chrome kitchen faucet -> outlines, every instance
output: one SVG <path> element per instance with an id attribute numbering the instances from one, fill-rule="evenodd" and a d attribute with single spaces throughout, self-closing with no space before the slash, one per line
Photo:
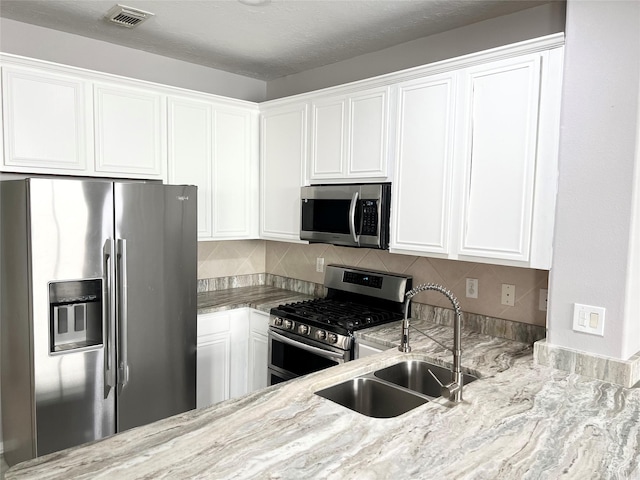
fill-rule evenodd
<path id="1" fill-rule="evenodd" d="M 444 386 L 435 375 L 430 371 L 431 374 L 441 386 L 441 395 L 447 398 L 451 401 L 457 403 L 462 401 L 463 377 L 461 366 L 461 313 L 459 303 L 457 299 L 450 290 L 441 285 L 432 283 L 419 285 L 405 293 L 404 317 L 402 324 L 402 334 L 401 343 L 398 349 L 403 352 L 407 353 L 411 351 L 409 343 L 409 313 L 411 300 L 414 296 L 423 291 L 431 290 L 439 292 L 446 296 L 453 306 L 455 314 L 454 325 L 454 342 L 453 349 L 446 346 L 426 333 L 420 332 L 453 354 L 452 381 Z"/>

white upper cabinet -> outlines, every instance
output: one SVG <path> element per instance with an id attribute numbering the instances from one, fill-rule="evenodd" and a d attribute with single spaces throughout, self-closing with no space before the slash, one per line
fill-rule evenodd
<path id="1" fill-rule="evenodd" d="M 348 123 L 347 114 L 348 100 L 343 97 L 333 98 L 312 100 L 312 119 L 311 123 L 312 135 L 312 146 L 310 176 L 311 181 L 326 179 L 339 179 L 345 177 L 347 168 L 347 127 Z"/>
<path id="2" fill-rule="evenodd" d="M 452 72 L 401 83 L 398 88 L 396 168 L 393 197 L 395 204 L 393 219 L 391 248 L 427 253 L 448 254 L 450 250 L 450 232 L 452 191 L 455 93 L 457 75 Z"/>
<path id="3" fill-rule="evenodd" d="M 461 115 L 464 122 L 460 137 L 463 181 L 459 255 L 489 257 L 528 262 L 530 250 L 538 129 L 541 55 L 535 54 L 466 69 L 462 76 L 463 99 Z"/>
<path id="4" fill-rule="evenodd" d="M 2 65 L 2 116 L 4 144 L 3 158 L 0 167 L 1 171 L 40 174 L 77 175 L 82 176 L 165 180 L 166 176 L 166 124 L 165 95 L 145 83 L 14 56 L 0 54 Z"/>
<path id="5" fill-rule="evenodd" d="M 28 171 L 48 173 L 54 173 L 58 170 L 75 173 L 86 169 L 88 157 L 88 137 L 91 131 L 91 111 L 85 110 L 92 93 L 87 90 L 87 84 L 78 78 L 16 67 L 2 67 L 4 143 L 5 147 L 3 165 L 7 171 Z"/>
<path id="6" fill-rule="evenodd" d="M 257 132 L 258 112 L 256 107 L 231 106 L 223 105 L 197 98 L 171 96 L 168 101 L 169 182 L 198 185 L 198 233 L 200 239 L 244 239 L 257 237 L 258 213 L 258 181 Z"/>
<path id="7" fill-rule="evenodd" d="M 305 183 L 305 167 L 307 158 L 307 123 L 308 105 L 304 103 L 271 106 L 261 108 L 260 146 L 261 150 L 260 158 L 261 162 L 260 174 L 261 178 L 260 199 L 260 238 L 281 241 L 300 242 L 300 189 Z"/>
<path id="8" fill-rule="evenodd" d="M 94 84 L 95 143 L 96 171 L 111 174 L 129 174 L 137 177 L 162 179 L 164 175 L 166 134 L 166 118 L 163 95 L 145 89 L 135 89 L 113 84 Z"/>
<path id="9" fill-rule="evenodd" d="M 198 186 L 198 238 L 210 238 L 212 234 L 212 209 L 213 205 L 212 196 L 212 157 L 213 139 L 212 114 L 213 106 L 207 102 L 178 97 L 169 97 L 168 102 L 168 179 L 171 184 L 190 184 Z"/>
<path id="10" fill-rule="evenodd" d="M 386 86 L 361 91 L 356 93 L 327 96 L 311 99 L 311 135 L 310 182 L 315 183 L 347 181 L 382 181 L 388 178 L 389 100 L 391 87 Z"/>
<path id="11" fill-rule="evenodd" d="M 542 269 L 550 269 L 556 191 L 559 118 L 563 48 L 547 50 L 484 63 L 402 83 L 398 86 L 396 155 L 397 159 L 394 188 L 390 251 Z"/>
<path id="12" fill-rule="evenodd" d="M 213 237 L 217 239 L 237 239 L 258 238 L 258 184 L 259 166 L 257 142 L 258 138 L 258 114 L 257 109 L 218 107 L 214 111 L 213 178 Z"/>

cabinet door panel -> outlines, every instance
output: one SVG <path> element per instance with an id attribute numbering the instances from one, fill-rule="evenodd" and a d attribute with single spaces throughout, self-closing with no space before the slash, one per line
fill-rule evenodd
<path id="1" fill-rule="evenodd" d="M 268 328 L 269 314 L 265 312 L 254 310 L 250 310 L 250 317 L 249 357 L 249 391 L 254 391 L 266 387 L 268 382 Z"/>
<path id="2" fill-rule="evenodd" d="M 268 337 L 255 332 L 251 332 L 250 337 L 250 346 L 249 350 L 250 354 L 249 362 L 251 366 L 250 371 L 251 375 L 250 379 L 250 391 L 258 390 L 266 387 L 268 383 L 268 374 L 267 370 L 268 362 Z"/>
<path id="3" fill-rule="evenodd" d="M 23 70 L 3 68 L 3 104 L 6 151 L 4 164 L 9 166 L 81 170 L 86 167 L 87 145 L 86 131 L 88 119 L 85 112 L 85 89 L 84 82 L 73 78 Z"/>
<path id="4" fill-rule="evenodd" d="M 349 139 L 350 159 L 348 171 L 348 176 L 369 177 L 387 177 L 388 111 L 389 93 L 388 88 L 377 91 L 350 97 L 350 135 Z"/>
<path id="5" fill-rule="evenodd" d="M 230 398 L 230 339 L 228 334 L 218 334 L 211 336 L 207 336 L 202 340 L 198 339 L 197 352 L 196 408 L 202 408 Z"/>
<path id="6" fill-rule="evenodd" d="M 96 134 L 96 170 L 102 172 L 129 174 L 151 178 L 162 176 L 163 172 L 165 130 L 163 126 L 163 118 L 164 114 L 161 95 L 146 91 L 112 86 L 96 85 L 94 89 Z"/>
<path id="7" fill-rule="evenodd" d="M 460 254 L 483 256 L 525 261 L 529 259 L 537 135 L 538 106 L 540 83 L 540 61 L 538 55 L 527 58 L 501 62 L 468 70 L 468 85 L 467 90 L 469 110 L 467 116 L 466 137 L 465 179 L 462 234 Z"/>
<path id="8" fill-rule="evenodd" d="M 214 146 L 213 201 L 213 236 L 217 238 L 246 238 L 251 237 L 253 217 L 252 212 L 257 208 L 254 204 L 257 192 L 253 181 L 254 169 L 252 152 L 251 127 L 251 115 L 247 112 L 216 109 L 214 124 L 215 131 Z"/>
<path id="9" fill-rule="evenodd" d="M 346 112 L 346 99 L 334 99 L 330 101 L 318 101 L 312 103 L 312 168 L 311 179 L 336 178 L 343 177 L 345 172 L 346 152 L 345 144 Z"/>
<path id="10" fill-rule="evenodd" d="M 394 198 L 395 203 L 392 248 L 435 253 L 449 253 L 449 230 L 452 186 L 455 89 L 455 75 L 448 74 L 423 80 L 405 83 L 399 86 L 396 180 Z"/>
<path id="11" fill-rule="evenodd" d="M 208 103 L 171 98 L 168 103 L 168 140 L 169 182 L 176 184 L 189 184 L 198 186 L 198 236 L 202 238 L 210 237 L 212 232 L 212 175 L 211 170 L 212 148 L 212 107 Z"/>
<path id="12" fill-rule="evenodd" d="M 299 242 L 300 228 L 300 189 L 303 183 L 303 166 L 307 159 L 306 155 L 307 105 L 303 104 L 262 113 L 261 143 L 261 202 L 260 237 L 265 239 L 295 241 Z"/>

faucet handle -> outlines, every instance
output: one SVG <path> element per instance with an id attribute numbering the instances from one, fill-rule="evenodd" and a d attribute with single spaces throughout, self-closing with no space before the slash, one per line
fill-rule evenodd
<path id="1" fill-rule="evenodd" d="M 427 369 L 427 370 L 433 378 L 434 378 L 441 388 L 444 388 L 444 386 L 443 384 L 437 377 L 433 372 L 431 369 Z"/>
<path id="2" fill-rule="evenodd" d="M 447 398 L 451 401 L 456 401 L 457 394 L 462 390 L 460 385 L 456 382 L 452 382 L 446 385 L 439 384 L 441 385 L 441 396 Z"/>
<path id="3" fill-rule="evenodd" d="M 427 370 L 436 381 L 441 388 L 441 396 L 447 398 L 451 401 L 455 401 L 456 395 L 459 392 L 461 392 L 461 386 L 456 382 L 452 382 L 445 385 L 438 379 L 431 369 Z"/>

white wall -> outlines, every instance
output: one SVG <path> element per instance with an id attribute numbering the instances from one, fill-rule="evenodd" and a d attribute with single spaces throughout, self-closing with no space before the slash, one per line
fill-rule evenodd
<path id="1" fill-rule="evenodd" d="M 266 96 L 266 82 L 174 59 L 75 35 L 11 20 L 0 17 L 0 51 L 4 52 L 133 78 L 239 99 L 257 102 L 263 101 Z"/>
<path id="2" fill-rule="evenodd" d="M 350 59 L 267 82 L 267 96 L 269 100 L 346 83 L 454 57 L 516 42 L 564 31 L 565 19 L 565 6 L 563 2 L 555 2 L 508 15 L 480 22 L 438 34 L 429 36 L 379 51 L 360 56 Z"/>
<path id="3" fill-rule="evenodd" d="M 550 277 L 548 331 L 547 341 L 551 344 L 625 360 L 640 350 L 639 319 L 632 307 L 633 299 L 637 302 L 638 292 L 628 289 L 638 278 L 638 219 L 634 217 L 634 188 L 637 195 L 638 181 L 633 178 L 638 162 L 640 75 L 640 1 L 596 1 L 568 0 L 567 9 L 565 64 L 562 103 L 558 191 L 553 266 Z M 572 332 L 573 303 L 606 307 L 605 337 Z"/>
<path id="4" fill-rule="evenodd" d="M 625 323 L 627 326 L 627 333 L 624 337 L 625 343 L 623 346 L 623 351 L 628 352 L 633 352 L 640 337 L 640 221 L 640 133 L 637 138 L 635 169 L 635 188 L 632 215 L 633 228 L 630 239 L 629 267 L 627 282 L 625 314 Z M 640 101 L 638 107 L 638 119 L 637 124 L 640 129 Z"/>

